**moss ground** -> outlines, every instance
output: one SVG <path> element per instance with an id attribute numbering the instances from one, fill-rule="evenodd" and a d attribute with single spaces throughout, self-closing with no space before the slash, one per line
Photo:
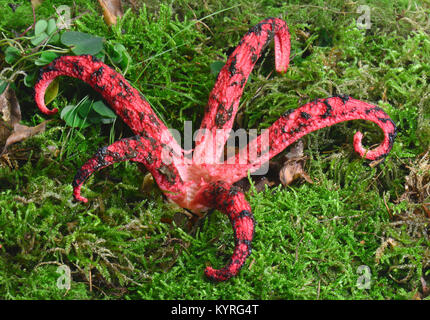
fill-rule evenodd
<path id="1" fill-rule="evenodd" d="M 185 216 L 181 210 L 166 203 L 155 187 L 146 193 L 141 190 L 143 176 L 134 164 L 122 163 L 102 171 L 86 182 L 83 192 L 91 200 L 85 205 L 72 202 L 72 180 L 77 168 L 101 146 L 130 133 L 119 120 L 113 125 L 96 125 L 83 129 L 69 128 L 57 115 L 44 133 L 13 146 L 10 151 L 11 163 L 0 162 L 0 297 L 6 299 L 400 299 L 425 298 L 429 293 L 425 283 L 430 283 L 430 271 L 428 191 L 417 189 L 415 196 L 404 197 L 408 176 L 429 180 L 428 166 L 423 165 L 423 156 L 430 147 L 430 75 L 429 1 L 362 1 L 347 3 L 343 1 L 289 1 L 207 0 L 200 3 L 191 0 L 147 2 L 147 7 L 129 9 L 116 26 L 109 28 L 104 22 L 99 8 L 85 0 L 65 1 L 45 0 L 36 11 L 37 20 L 55 16 L 54 6 L 68 5 L 75 17 L 73 29 L 103 37 L 107 48 L 117 43 L 123 44 L 131 58 L 129 64 L 118 68 L 133 85 L 141 91 L 168 126 L 182 130 L 184 121 L 191 120 L 196 127 L 200 122 L 209 93 L 215 81 L 211 68 L 215 62 L 223 62 L 248 28 L 271 15 L 287 20 L 292 37 L 292 62 L 286 75 L 273 74 L 273 47 L 268 49 L 252 74 L 241 101 L 241 127 L 265 129 L 286 110 L 315 99 L 342 93 L 379 105 L 394 119 L 400 130 L 393 150 L 384 163 L 372 168 L 354 154 L 351 138 L 357 129 L 366 132 L 365 141 L 368 145 L 379 143 L 381 136 L 376 126 L 360 121 L 340 124 L 309 135 L 305 138 L 306 169 L 315 184 L 298 182 L 286 188 L 281 186 L 257 192 L 252 188 L 247 195 L 257 222 L 253 252 L 239 276 L 225 283 L 212 283 L 203 276 L 204 267 L 209 264 L 219 268 L 228 260 L 233 248 L 233 234 L 228 219 L 218 212 L 209 213 L 190 233 L 183 222 Z M 33 22 L 30 3 L 23 3 L 14 14 L 5 0 L 0 0 L 0 29 L 3 33 L 2 50 L 21 32 Z M 77 81 L 62 78 L 59 94 L 50 107 L 62 108 L 85 97 L 98 98 L 89 87 Z M 37 109 L 32 97 L 32 89 L 25 87 L 19 76 L 15 83 L 23 115 L 22 122 L 33 126 L 45 119 Z M 358 4 L 369 5 L 372 25 L 369 29 L 357 29 Z M 70 267 L 72 279 L 69 291 L 61 287 L 61 265 Z M 30 58 L 25 72 L 38 69 Z M 10 67 L 1 55 L 0 68 Z"/>

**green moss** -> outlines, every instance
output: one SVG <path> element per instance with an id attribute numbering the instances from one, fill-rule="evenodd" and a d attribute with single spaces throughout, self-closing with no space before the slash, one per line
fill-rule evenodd
<path id="1" fill-rule="evenodd" d="M 269 46 L 247 84 L 241 101 L 242 127 L 265 129 L 285 111 L 314 99 L 342 93 L 377 104 L 385 109 L 399 127 L 399 134 L 391 154 L 381 166 L 372 169 L 355 156 L 351 143 L 355 130 L 366 132 L 365 141 L 369 146 L 381 140 L 378 127 L 362 121 L 344 123 L 306 136 L 307 169 L 315 184 L 298 183 L 286 188 L 277 187 L 258 193 L 251 191 L 248 195 L 257 223 L 253 252 L 238 277 L 224 283 L 211 283 L 202 274 L 206 264 L 221 267 L 228 261 L 234 245 L 233 234 L 228 219 L 217 211 L 210 214 L 193 233 L 180 224 L 169 223 L 184 214 L 162 200 L 161 192 L 154 187 L 148 195 L 140 191 L 142 175 L 133 163 L 122 163 L 101 171 L 85 184 L 82 191 L 91 201 L 85 205 L 71 202 L 71 182 L 78 167 L 100 147 L 132 133 L 119 121 L 113 125 L 97 125 L 81 130 L 68 128 L 59 117 L 49 124 L 46 132 L 23 142 L 11 149 L 18 159 L 13 170 L 0 161 L 0 297 L 10 299 L 408 299 L 421 290 L 421 276 L 429 282 L 428 222 L 392 223 L 406 212 L 415 212 L 419 205 L 397 200 L 404 191 L 405 178 L 418 155 L 429 147 L 428 76 L 430 67 L 430 44 L 426 27 L 430 7 L 423 3 L 411 9 L 408 1 L 370 1 L 372 25 L 370 30 L 359 30 L 356 25 L 358 3 L 312 1 L 302 2 L 209 0 L 203 5 L 189 0 L 153 2 L 137 11 L 127 8 L 125 16 L 112 29 L 105 25 L 99 8 L 83 0 L 60 2 L 71 7 L 73 15 L 82 15 L 74 23 L 73 29 L 103 37 L 105 41 L 105 61 L 120 70 L 132 84 L 141 91 L 168 126 L 182 130 L 184 120 L 193 120 L 196 127 L 202 118 L 209 93 L 216 79 L 209 68 L 214 61 L 223 61 L 250 26 L 269 16 L 279 16 L 287 21 L 292 35 L 292 60 L 287 75 L 274 75 L 273 70 L 273 48 Z M 0 40 L 2 52 L 11 39 L 31 25 L 33 20 L 30 4 L 25 1 L 13 15 L 5 0 L 0 0 L 0 29 L 8 39 Z M 101 98 L 92 89 L 78 81 L 62 79 L 59 94 L 51 106 L 60 108 L 79 101 L 87 95 L 94 100 Z M 43 120 L 35 107 L 31 92 L 18 76 L 15 84 L 23 115 L 22 123 L 34 125 Z M 131 58 L 128 64 L 114 66 L 111 49 L 116 44 L 122 44 Z M 57 287 L 59 265 L 70 267 L 72 278 L 70 291 Z M 37 10 L 37 19 L 53 17 L 59 1 L 45 0 Z M 369 289 L 360 289 L 360 266 L 368 266 L 371 276 Z M 35 72 L 34 55 L 22 64 L 24 72 Z M 396 240 L 396 246 L 387 245 L 379 260 L 375 255 L 389 237 Z M 0 68 L 8 67 L 1 57 Z M 31 150 L 21 155 L 18 149 Z"/>

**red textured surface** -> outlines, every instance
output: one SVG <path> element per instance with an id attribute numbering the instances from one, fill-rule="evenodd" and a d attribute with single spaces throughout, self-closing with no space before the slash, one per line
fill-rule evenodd
<path id="1" fill-rule="evenodd" d="M 372 121 L 378 125 L 384 133 L 384 139 L 380 145 L 372 150 L 365 149 L 362 145 L 362 132 L 357 132 L 354 136 L 353 146 L 355 150 L 360 156 L 370 160 L 376 160 L 384 157 L 390 152 L 396 136 L 396 127 L 394 123 L 386 113 L 380 108 L 370 104 L 345 96 L 322 99 L 318 99 L 299 108 L 287 112 L 270 127 L 268 129 L 267 146 L 262 140 L 262 136 L 259 136 L 248 144 L 247 148 L 238 153 L 235 157 L 234 164 L 226 164 L 220 165 L 213 169 L 213 174 L 219 176 L 223 172 L 229 172 L 225 176 L 223 180 L 230 183 L 233 183 L 247 176 L 248 171 L 253 172 L 259 169 L 262 164 L 256 156 L 252 157 L 254 155 L 267 154 L 266 160 L 270 159 L 280 153 L 287 147 L 308 133 L 330 126 L 340 122 L 360 119 Z"/>
<path id="2" fill-rule="evenodd" d="M 119 74 L 96 58 L 89 56 L 65 56 L 58 58 L 42 70 L 39 80 L 35 87 L 35 100 L 41 111 L 47 114 L 55 114 L 58 110 L 47 110 L 44 101 L 45 90 L 53 79 L 63 75 L 77 78 L 86 82 L 102 95 L 112 108 L 134 132 L 135 136 L 120 140 L 107 147 L 102 148 L 78 170 L 73 182 L 75 200 L 88 201 L 80 194 L 82 185 L 91 174 L 114 163 L 128 160 L 141 163 L 146 166 L 167 198 L 190 210 L 197 212 L 213 208 L 218 209 L 229 217 L 235 236 L 235 247 L 232 257 L 225 267 L 220 269 L 207 268 L 204 273 L 213 280 L 224 281 L 237 274 L 250 253 L 255 224 L 250 207 L 243 194 L 231 185 L 263 165 L 258 156 L 267 154 L 263 161 L 267 161 L 292 143 L 308 133 L 344 121 L 359 119 L 373 121 L 384 131 L 384 141 L 374 150 L 367 150 L 361 145 L 362 133 L 356 132 L 353 144 L 359 155 L 371 160 L 385 157 L 391 149 L 396 135 L 395 124 L 384 111 L 380 108 L 344 95 L 312 101 L 297 109 L 288 111 L 268 129 L 268 136 L 259 136 L 235 156 L 235 164 L 216 163 L 232 128 L 243 90 L 250 73 L 265 47 L 274 38 L 275 44 L 276 71 L 285 73 L 289 65 L 290 41 L 287 24 L 280 19 L 268 18 L 251 28 L 228 59 L 218 76 L 214 88 L 211 93 L 201 127 L 205 132 L 199 134 L 191 161 L 183 161 L 185 152 L 175 141 L 165 126 L 157 117 L 144 97 Z M 214 144 L 216 131 L 225 130 L 224 134 L 218 136 Z"/>
<path id="3" fill-rule="evenodd" d="M 272 38 L 274 38 L 275 44 L 275 57 L 276 71 L 285 73 L 289 66 L 290 44 L 290 38 L 287 25 L 283 20 L 274 18 L 268 18 L 251 28 L 241 41 L 237 48 L 232 52 L 223 68 L 220 71 L 213 89 L 210 94 L 204 117 L 201 124 L 200 129 L 206 129 L 204 133 L 198 135 L 196 139 L 196 147 L 194 151 L 195 156 L 200 159 L 206 159 L 207 162 L 214 162 L 213 156 L 220 154 L 228 137 L 228 130 L 232 128 L 244 87 L 251 72 L 261 55 L 263 50 L 269 43 Z M 215 151 L 209 146 L 215 134 L 218 134 L 217 138 L 219 142 Z M 226 134 L 220 138 L 219 129 L 226 129 Z"/>
<path id="4" fill-rule="evenodd" d="M 44 95 L 47 87 L 56 77 L 64 75 L 80 79 L 87 83 L 100 93 L 113 109 L 133 131 L 136 135 L 136 139 L 130 138 L 121 140 L 106 148 L 100 149 L 95 157 L 89 160 L 78 172 L 74 180 L 74 195 L 77 200 L 86 201 L 80 194 L 81 185 L 92 173 L 116 162 L 129 160 L 142 162 L 152 174 L 162 190 L 169 192 L 172 198 L 180 197 L 182 182 L 175 166 L 163 166 L 162 161 L 163 145 L 167 145 L 173 150 L 179 150 L 180 148 L 168 131 L 167 127 L 157 117 L 148 103 L 139 92 L 128 83 L 123 76 L 99 60 L 89 55 L 83 56 L 63 56 L 56 59 L 42 71 L 38 82 L 35 86 L 35 100 L 40 110 L 46 114 L 55 114 L 58 110 L 50 110 L 46 108 L 44 101 Z"/>
<path id="5" fill-rule="evenodd" d="M 212 207 L 226 214 L 229 218 L 234 231 L 235 247 L 233 254 L 226 266 L 221 269 L 215 269 L 211 267 L 206 268 L 205 273 L 208 277 L 216 281 L 224 281 L 236 275 L 243 266 L 246 259 L 251 253 L 251 243 L 253 238 L 255 222 L 252 213 L 251 208 L 244 195 L 239 189 L 221 181 L 220 182 L 212 183 L 197 196 L 202 202 L 206 202 L 208 206 Z"/>

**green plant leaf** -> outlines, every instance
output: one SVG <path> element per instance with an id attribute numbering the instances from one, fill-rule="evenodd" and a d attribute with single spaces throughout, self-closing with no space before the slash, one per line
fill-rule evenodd
<path id="1" fill-rule="evenodd" d="M 57 29 L 56 20 L 53 18 L 52 18 L 48 20 L 47 28 L 46 31 L 48 35 L 52 35 Z"/>
<path id="2" fill-rule="evenodd" d="M 93 104 L 93 110 L 105 118 L 114 119 L 116 119 L 117 115 L 108 107 L 100 100 Z"/>
<path id="3" fill-rule="evenodd" d="M 72 49 L 72 52 L 77 55 L 81 55 L 86 54 L 94 55 L 98 53 L 103 49 L 102 38 L 94 38 L 94 40 L 86 41 L 77 46 Z"/>
<path id="4" fill-rule="evenodd" d="M 59 43 L 60 38 L 60 34 L 56 33 L 50 38 L 49 43 Z"/>
<path id="5" fill-rule="evenodd" d="M 55 53 L 50 51 L 44 51 L 40 56 L 35 62 L 35 63 L 37 66 L 41 66 L 46 65 L 50 63 L 56 58 L 58 57 L 58 54 Z"/>
<path id="6" fill-rule="evenodd" d="M 61 43 L 72 48 L 72 52 L 78 55 L 87 54 L 94 55 L 100 52 L 103 48 L 103 38 L 95 36 L 85 33 L 73 31 L 67 31 L 62 34 L 61 39 Z"/>
<path id="7" fill-rule="evenodd" d="M 115 122 L 116 119 L 110 118 L 101 118 L 100 121 L 102 124 L 110 124 L 114 122 Z"/>
<path id="8" fill-rule="evenodd" d="M 115 43 L 113 47 L 113 53 L 112 59 L 115 63 L 119 64 L 122 61 L 124 53 L 125 52 L 127 51 L 123 44 Z"/>
<path id="9" fill-rule="evenodd" d="M 111 56 L 112 60 L 115 64 L 120 66 L 122 68 L 126 68 L 127 66 L 130 62 L 131 58 L 124 45 L 120 44 L 121 43 L 117 43 L 112 46 L 111 47 Z"/>
<path id="10" fill-rule="evenodd" d="M 8 83 L 6 81 L 0 80 L 0 95 L 4 92 L 6 88 Z"/>
<path id="11" fill-rule="evenodd" d="M 91 124 L 81 117 L 80 116 L 78 110 L 79 110 L 79 106 L 71 105 L 69 105 L 62 109 L 60 116 L 66 123 L 69 127 L 85 128 L 91 125 Z"/>
<path id="12" fill-rule="evenodd" d="M 80 104 L 77 111 L 79 115 L 82 119 L 86 119 L 89 115 L 92 109 L 93 103 L 91 100 L 87 99 L 81 103 Z"/>
<path id="13" fill-rule="evenodd" d="M 12 64 L 19 59 L 21 55 L 19 50 L 17 48 L 13 47 L 9 46 L 11 47 L 6 48 L 5 53 L 5 60 L 8 64 Z"/>
<path id="14" fill-rule="evenodd" d="M 67 31 L 63 33 L 61 37 L 61 41 L 64 45 L 71 46 L 75 45 L 83 41 L 86 41 L 92 37 L 91 35 L 85 33 L 73 31 Z"/>
<path id="15" fill-rule="evenodd" d="M 44 33 L 48 26 L 48 22 L 47 21 L 42 19 L 36 22 L 35 27 L 34 35 L 37 36 L 43 33 Z"/>
<path id="16" fill-rule="evenodd" d="M 115 121 L 117 116 L 101 101 L 94 102 L 86 98 L 85 98 L 75 106 L 71 105 L 68 106 L 63 109 L 60 116 L 66 123 L 68 125 L 72 127 L 85 128 L 93 124 L 109 124 Z"/>
<path id="17" fill-rule="evenodd" d="M 31 39 L 31 43 L 35 46 L 36 46 L 42 43 L 48 36 L 45 32 L 42 32 L 42 33 L 36 36 Z"/>
<path id="18" fill-rule="evenodd" d="M 50 84 L 46 90 L 45 95 L 45 101 L 46 105 L 50 103 L 51 101 L 55 99 L 55 98 L 58 94 L 59 86 L 59 78 L 55 78 Z"/>
<path id="19" fill-rule="evenodd" d="M 38 77 L 38 72 L 34 71 L 34 72 L 27 74 L 24 78 L 24 82 L 25 86 L 30 87 L 30 88 L 34 87 L 36 81 L 37 75 Z"/>

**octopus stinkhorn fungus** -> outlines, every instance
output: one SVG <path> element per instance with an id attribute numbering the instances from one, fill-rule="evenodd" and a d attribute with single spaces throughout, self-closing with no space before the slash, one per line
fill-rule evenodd
<path id="1" fill-rule="evenodd" d="M 344 121 L 362 119 L 376 123 L 384 132 L 384 141 L 374 150 L 366 150 L 362 145 L 362 135 L 359 131 L 354 135 L 353 146 L 360 156 L 372 160 L 384 158 L 391 149 L 396 135 L 396 126 L 387 114 L 380 108 L 345 95 L 315 100 L 283 114 L 269 129 L 265 140 L 262 134 L 225 162 L 220 162 L 219 157 L 229 136 L 245 84 L 256 62 L 269 42 L 274 38 L 275 63 L 277 72 L 286 72 L 289 64 L 290 38 L 286 22 L 277 18 L 267 18 L 250 29 L 242 39 L 221 70 L 209 98 L 205 113 L 192 155 L 190 159 L 168 130 L 164 123 L 157 117 L 144 97 L 126 81 L 124 77 L 102 62 L 91 56 L 63 56 L 56 59 L 41 71 L 39 80 L 35 86 L 35 101 L 42 112 L 49 115 L 55 114 L 58 109 L 48 110 L 44 102 L 45 90 L 53 79 L 63 75 L 81 79 L 98 91 L 114 110 L 132 130 L 135 135 L 118 141 L 101 149 L 79 169 L 73 181 L 75 200 L 88 202 L 81 194 L 81 186 L 91 174 L 116 162 L 128 160 L 141 163 L 148 169 L 167 198 L 192 211 L 199 212 L 212 208 L 218 209 L 228 216 L 234 230 L 235 244 L 233 255 L 225 267 L 221 269 L 206 268 L 205 273 L 209 278 L 219 281 L 226 280 L 237 274 L 250 254 L 255 222 L 250 207 L 243 193 L 232 184 L 246 176 L 250 172 L 254 172 L 262 165 L 261 154 L 265 154 L 266 162 L 302 136 L 319 129 Z"/>

